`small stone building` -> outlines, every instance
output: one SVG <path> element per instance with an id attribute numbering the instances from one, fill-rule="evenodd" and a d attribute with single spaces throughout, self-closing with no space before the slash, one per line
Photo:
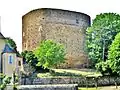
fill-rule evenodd
<path id="1" fill-rule="evenodd" d="M 6 43 L 6 39 L 0 32 L 0 72 L 8 76 L 12 77 L 14 70 L 15 72 L 19 70 L 23 70 L 23 66 L 22 63 L 23 65 L 22 58 L 17 56 L 16 53 L 16 52 L 10 45 Z"/>

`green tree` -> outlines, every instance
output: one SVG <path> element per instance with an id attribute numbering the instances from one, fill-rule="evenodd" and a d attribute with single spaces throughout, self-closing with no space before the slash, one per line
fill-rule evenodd
<path id="1" fill-rule="evenodd" d="M 20 54 L 18 50 L 17 51 L 17 46 L 14 40 L 8 37 L 7 39 L 6 37 L 6 43 L 10 45 L 16 52 L 17 56 L 20 56 Z"/>
<path id="2" fill-rule="evenodd" d="M 24 61 L 26 57 L 26 54 L 30 51 L 24 50 L 26 51 L 21 52 L 21 55 L 23 58 Z"/>
<path id="3" fill-rule="evenodd" d="M 53 42 L 55 41 L 49 40 L 45 40 L 47 41 L 42 41 L 42 42 L 39 47 L 34 51 L 36 52 L 34 52 L 36 56 L 38 59 L 38 64 L 36 65 L 41 66 L 41 65 L 45 68 L 53 68 L 57 65 L 64 62 L 65 58 L 64 59 L 65 55 L 65 50 L 63 46 L 64 45 L 62 45 L 58 43 Z"/>
<path id="4" fill-rule="evenodd" d="M 118 33 L 115 38 L 116 39 L 112 42 L 112 46 L 111 44 L 109 51 L 108 56 L 109 65 L 113 72 L 119 74 L 120 76 L 120 33 Z"/>
<path id="5" fill-rule="evenodd" d="M 107 60 L 108 52 L 108 50 L 117 33 L 120 32 L 120 15 L 113 13 L 102 13 L 104 14 L 97 15 L 95 19 L 94 18 L 92 26 L 88 28 L 86 34 L 88 35 L 86 35 L 87 37 L 86 44 L 89 57 L 90 60 L 92 60 L 92 65 L 95 66 L 95 64 L 102 60 L 105 61 Z"/>
<path id="6" fill-rule="evenodd" d="M 50 70 L 46 68 L 45 70 L 42 66 L 41 64 L 41 66 L 37 66 L 38 60 L 37 58 L 33 52 L 34 51 L 28 51 L 26 50 L 22 52 L 21 55 L 23 58 L 23 62 L 27 63 L 29 65 L 33 67 L 31 68 L 34 68 L 36 72 L 48 72 Z"/>
<path id="7" fill-rule="evenodd" d="M 13 49 L 17 50 L 17 48 L 16 44 L 14 40 L 8 37 L 7 39 L 6 37 L 6 41 Z"/>
<path id="8" fill-rule="evenodd" d="M 35 65 L 38 63 L 37 58 L 33 52 L 34 51 L 29 51 L 25 50 L 25 51 L 21 53 L 21 55 L 23 58 L 23 60 L 34 68 L 38 67 Z"/>

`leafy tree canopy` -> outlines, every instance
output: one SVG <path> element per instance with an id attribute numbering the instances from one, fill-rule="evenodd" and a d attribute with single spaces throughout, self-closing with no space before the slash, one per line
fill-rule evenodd
<path id="1" fill-rule="evenodd" d="M 40 45 L 35 51 L 36 52 L 34 52 L 36 56 L 38 59 L 38 64 L 36 65 L 40 66 L 41 65 L 45 68 L 50 68 L 54 67 L 59 64 L 64 62 L 65 58 L 64 59 L 65 55 L 65 50 L 63 46 L 64 45 L 62 45 L 58 43 L 53 42 L 55 41 L 49 40 L 45 40 L 47 41 L 43 41 Z"/>
<path id="2" fill-rule="evenodd" d="M 120 32 L 120 15 L 113 13 L 102 13 L 104 14 L 97 15 L 95 19 L 94 18 L 92 26 L 88 28 L 86 33 L 87 38 L 86 42 L 87 40 L 86 44 L 88 52 L 89 57 L 90 61 L 91 59 L 92 61 L 93 66 L 98 62 L 102 60 L 104 61 L 107 60 L 108 52 L 109 47 L 114 39 L 117 33 Z"/>

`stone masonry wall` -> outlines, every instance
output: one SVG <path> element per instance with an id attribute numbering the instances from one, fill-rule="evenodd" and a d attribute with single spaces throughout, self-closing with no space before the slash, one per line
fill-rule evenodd
<path id="1" fill-rule="evenodd" d="M 59 78 L 21 78 L 21 80 L 19 82 L 20 85 L 40 85 L 55 84 L 67 84 L 65 85 L 70 84 L 78 84 L 79 87 L 86 87 L 86 85 L 90 87 L 95 87 L 97 83 L 97 86 L 104 86 L 115 85 L 115 80 L 118 86 L 119 84 L 120 86 L 120 77 L 116 77 L 118 78 L 114 77 L 105 76 L 103 77 L 97 77 L 99 78 L 91 77 L 86 77 L 88 78 L 82 77 L 69 77 L 63 78 L 65 77 Z"/>
<path id="2" fill-rule="evenodd" d="M 18 86 L 18 90 L 78 90 L 77 84 L 58 84 L 54 85 L 51 84 L 47 85 L 24 85 Z"/>
<path id="3" fill-rule="evenodd" d="M 85 42 L 85 31 L 90 24 L 90 18 L 88 15 L 81 13 L 71 11 L 55 9 L 38 9 L 30 12 L 23 16 L 23 23 L 22 21 L 23 26 L 22 35 L 22 39 L 23 51 L 26 50 L 33 50 L 38 46 L 40 41 L 44 40 L 51 39 L 55 41 L 63 44 L 66 48 L 67 55 L 66 56 L 68 60 L 67 59 L 66 64 L 62 65 L 63 68 L 68 68 L 68 67 L 72 68 L 77 67 L 83 67 L 82 65 L 88 64 L 87 55 L 86 55 L 84 50 Z"/>

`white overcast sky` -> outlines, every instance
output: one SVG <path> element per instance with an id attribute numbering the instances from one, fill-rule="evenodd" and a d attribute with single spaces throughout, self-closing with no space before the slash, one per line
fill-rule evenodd
<path id="1" fill-rule="evenodd" d="M 20 51 L 22 51 L 22 16 L 28 12 L 34 9 L 41 8 L 56 8 L 68 10 L 76 11 L 85 13 L 91 16 L 92 19 L 94 19 L 96 15 L 100 13 L 109 12 L 120 13 L 120 1 L 118 0 L 0 0 L 0 7 L 1 25 L 1 30 L 2 34 L 6 37 L 10 37 L 15 40 L 16 43 L 18 47 L 19 52 Z"/>

